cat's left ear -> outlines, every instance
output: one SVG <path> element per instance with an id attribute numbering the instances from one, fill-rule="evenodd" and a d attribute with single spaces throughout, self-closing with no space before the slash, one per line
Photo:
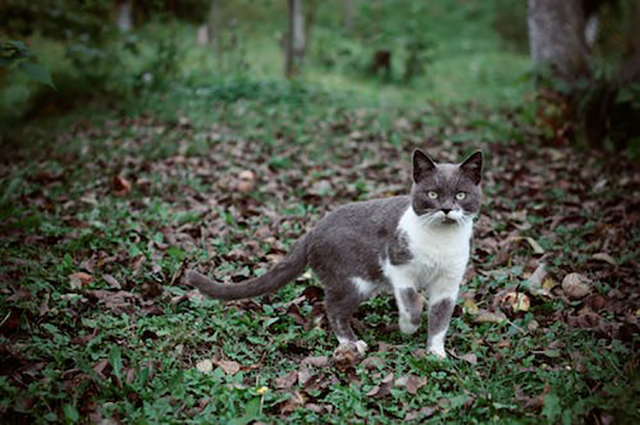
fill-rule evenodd
<path id="1" fill-rule="evenodd" d="M 416 149 L 413 154 L 413 178 L 415 183 L 417 183 L 430 173 L 436 169 L 436 165 L 434 161 L 426 154 L 420 150 Z"/>
<path id="2" fill-rule="evenodd" d="M 459 166 L 462 172 L 472 180 L 476 185 L 481 182 L 482 174 L 483 157 L 481 151 L 477 151 L 472 154 L 464 161 Z"/>

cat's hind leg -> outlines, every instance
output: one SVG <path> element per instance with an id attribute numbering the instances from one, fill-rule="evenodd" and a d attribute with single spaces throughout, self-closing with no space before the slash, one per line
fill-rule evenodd
<path id="1" fill-rule="evenodd" d="M 364 341 L 358 340 L 351 326 L 351 320 L 353 315 L 357 310 L 359 305 L 363 300 L 362 295 L 348 287 L 342 287 L 335 285 L 327 285 L 325 282 L 325 300 L 327 316 L 332 329 L 338 340 L 339 346 L 336 351 L 354 348 L 360 355 L 364 355 L 368 347 Z"/>

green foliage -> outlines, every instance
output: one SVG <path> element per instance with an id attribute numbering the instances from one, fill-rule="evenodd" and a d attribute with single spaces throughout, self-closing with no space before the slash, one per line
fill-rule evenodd
<path id="1" fill-rule="evenodd" d="M 543 122 L 537 124 L 548 131 L 547 137 L 553 138 L 557 137 L 560 125 L 570 129 L 569 133 L 561 136 L 571 140 L 576 139 L 580 145 L 613 151 L 625 151 L 633 159 L 640 159 L 640 124 L 636 118 L 640 115 L 640 84 L 635 78 L 623 79 L 619 78 L 619 69 L 611 64 L 599 63 L 594 69 L 591 75 L 581 77 L 571 81 L 557 79 L 550 68 L 542 67 L 535 73 L 539 86 L 551 90 L 543 95 L 548 98 L 541 103 L 540 109 L 543 113 Z"/>
<path id="2" fill-rule="evenodd" d="M 35 81 L 48 85 L 53 88 L 55 88 L 52 81 L 51 76 L 48 69 L 38 64 L 31 61 L 34 57 L 33 53 L 22 41 L 0 41 L 0 66 L 9 68 L 18 67 L 30 78 Z"/>
<path id="3" fill-rule="evenodd" d="M 411 414 L 420 422 L 580 422 L 604 414 L 630 423 L 637 419 L 633 350 L 637 335 L 627 341 L 597 335 L 595 330 L 572 327 L 554 315 L 574 315 L 574 307 L 557 298 L 532 301 L 531 310 L 504 323 L 476 323 L 472 314 L 463 310 L 453 319 L 449 347 L 459 355 L 475 353 L 477 364 L 453 357 L 443 362 L 416 353 L 427 344 L 424 332 L 409 338 L 382 329 L 397 320 L 393 300 L 380 296 L 365 304 L 357 319 L 366 325 L 359 333 L 370 345 L 379 364 L 359 364 L 349 374 L 330 367 L 310 368 L 311 381 L 280 390 L 275 380 L 298 370 L 303 357 L 329 355 L 336 346 L 324 322 L 313 321 L 315 305 L 302 291 L 319 283 L 309 276 L 266 299 L 231 306 L 193 296 L 177 277 L 185 263 L 197 263 L 221 280 L 239 280 L 262 273 L 272 264 L 264 255 L 286 251 L 308 223 L 315 223 L 326 210 L 353 199 L 405 192 L 407 155 L 417 139 L 448 140 L 429 144 L 432 151 L 460 155 L 473 142 L 490 154 L 511 158 L 537 158 L 549 151 L 516 140 L 537 140 L 524 110 L 435 105 L 398 109 L 378 106 L 355 92 L 348 95 L 306 84 L 243 78 L 193 78 L 138 91 L 139 97 L 121 100 L 116 111 L 97 103 L 70 114 L 68 123 L 89 116 L 82 129 L 59 121 L 32 121 L 24 138 L 11 150 L 15 162 L 0 180 L 2 229 L 0 276 L 12 276 L 7 296 L 0 300 L 0 317 L 5 319 L 0 345 L 20 351 L 3 352 L 8 374 L 0 378 L 0 414 L 5 422 L 37 420 L 84 422 L 90 413 L 131 422 L 248 422 L 397 423 Z M 554 273 L 593 267 L 590 258 L 603 227 L 624 236 L 632 233 L 605 221 L 614 209 L 576 210 L 550 234 L 548 219 L 562 212 L 546 209 L 579 198 L 615 206 L 630 186 L 598 192 L 576 192 L 584 183 L 578 178 L 559 184 L 579 174 L 570 164 L 583 167 L 584 157 L 568 157 L 562 162 L 544 157 L 535 162 L 496 161 L 491 172 L 501 178 L 486 186 L 489 213 L 497 217 L 487 231 L 492 235 L 507 235 L 517 226 L 546 250 Z M 535 260 L 526 245 L 513 248 L 512 264 L 491 266 L 493 259 L 474 252 L 474 264 L 483 270 L 467 283 L 464 294 L 486 309 L 502 289 L 523 283 L 528 262 Z M 390 373 L 427 379 L 414 395 L 394 384 L 384 398 L 367 395 Z M 638 253 L 638 237 L 624 237 L 614 245 L 617 277 L 631 270 Z M 233 190 L 233 178 L 247 168 L 258 173 L 258 186 L 245 195 Z M 197 365 L 207 359 L 235 362 L 243 368 L 233 375 L 214 365 L 212 371 Z M 614 275 L 599 267 L 598 294 L 606 295 L 616 287 Z M 122 172 L 133 186 L 127 195 L 114 194 L 113 174 Z M 69 276 L 82 270 L 94 279 L 74 290 Z M 526 164 L 528 172 L 514 184 L 500 182 Z M 604 169 L 589 165 L 597 180 L 611 177 Z M 600 310 L 603 322 L 615 319 Z M 525 208 L 526 218 L 511 218 Z M 257 237 L 258 228 L 273 238 Z M 118 302 L 118 292 L 130 297 Z M 605 383 L 593 391 L 593 382 Z"/>

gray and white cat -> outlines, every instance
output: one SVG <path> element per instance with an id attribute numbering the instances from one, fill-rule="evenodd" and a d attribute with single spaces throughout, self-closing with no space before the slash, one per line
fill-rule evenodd
<path id="1" fill-rule="evenodd" d="M 444 339 L 469 258 L 473 219 L 480 207 L 481 191 L 482 153 L 477 151 L 460 164 L 436 163 L 419 149 L 413 153 L 413 182 L 410 195 L 347 204 L 328 214 L 312 230 L 297 241 L 284 259 L 264 275 L 236 285 L 221 285 L 194 271 L 187 271 L 186 280 L 205 294 L 218 299 L 231 300 L 253 297 L 278 290 L 304 272 L 310 266 L 324 284 L 327 316 L 340 344 L 339 348 L 352 347 L 363 355 L 367 347 L 365 341 L 358 341 L 350 325 L 351 318 L 361 303 L 380 292 L 393 292 L 399 311 L 399 327 L 403 333 L 412 334 L 419 328 L 423 305 L 421 290 L 426 290 L 428 298 L 428 350 L 441 358 L 445 358 Z"/>

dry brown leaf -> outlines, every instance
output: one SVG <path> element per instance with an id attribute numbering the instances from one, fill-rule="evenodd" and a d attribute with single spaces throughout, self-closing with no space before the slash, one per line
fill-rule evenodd
<path id="1" fill-rule="evenodd" d="M 484 309 L 479 309 L 478 314 L 472 319 L 476 323 L 495 323 L 499 324 L 507 320 L 505 315 L 501 312 L 491 312 Z"/>
<path id="2" fill-rule="evenodd" d="M 217 362 L 216 360 L 216 365 L 222 369 L 226 374 L 231 375 L 235 375 L 240 369 L 240 364 L 234 361 L 218 360 Z"/>
<path id="3" fill-rule="evenodd" d="M 363 360 L 362 365 L 363 366 L 367 369 L 376 369 L 381 367 L 385 364 L 382 358 L 374 356 L 369 356 Z"/>
<path id="4" fill-rule="evenodd" d="M 563 291 L 566 296 L 570 299 L 574 300 L 578 300 L 583 298 L 591 293 L 591 280 L 582 275 L 578 273 L 570 273 L 563 279 L 562 286 Z"/>
<path id="5" fill-rule="evenodd" d="M 421 377 L 414 375 L 405 375 L 395 380 L 394 385 L 401 387 L 405 387 L 410 394 L 415 395 L 421 387 L 427 384 L 427 377 Z"/>
<path id="6" fill-rule="evenodd" d="M 308 365 L 320 368 L 328 366 L 329 360 L 327 356 L 311 356 L 302 360 L 301 363 L 303 365 Z"/>
<path id="7" fill-rule="evenodd" d="M 121 286 L 117 279 L 115 279 L 112 275 L 108 274 L 103 274 L 102 276 L 103 280 L 109 284 L 111 288 L 117 289 L 121 289 Z"/>
<path id="8" fill-rule="evenodd" d="M 131 191 L 132 187 L 131 183 L 127 180 L 121 175 L 115 175 L 112 180 L 112 187 L 114 195 L 119 196 L 125 196 Z"/>
<path id="9" fill-rule="evenodd" d="M 435 408 L 426 406 L 418 410 L 414 410 L 407 413 L 405 417 L 405 421 L 410 421 L 415 420 L 419 418 L 422 419 L 426 419 L 432 416 L 438 410 Z"/>
<path id="10" fill-rule="evenodd" d="M 275 379 L 275 384 L 276 388 L 281 389 L 288 389 L 292 387 L 296 382 L 298 378 L 298 371 L 293 371 L 281 377 Z"/>
<path id="11" fill-rule="evenodd" d="M 478 363 L 477 356 L 476 354 L 472 353 L 468 353 L 464 355 L 459 358 L 473 365 L 475 365 Z"/>
<path id="12" fill-rule="evenodd" d="M 255 187 L 255 183 L 256 177 L 254 172 L 249 170 L 245 170 L 240 172 L 238 176 L 238 180 L 236 186 L 237 190 L 243 193 L 247 193 L 253 191 Z"/>
<path id="13" fill-rule="evenodd" d="M 280 413 L 285 415 L 292 413 L 294 409 L 304 405 L 306 400 L 303 394 L 297 391 L 294 391 L 291 393 L 292 397 L 287 400 L 280 405 Z"/>
<path id="14" fill-rule="evenodd" d="M 83 272 L 77 272 L 69 275 L 70 283 L 70 287 L 75 290 L 80 289 L 85 286 L 86 286 L 93 281 L 93 276 L 87 273 Z"/>
<path id="15" fill-rule="evenodd" d="M 530 294 L 534 296 L 539 297 L 551 298 L 551 290 L 554 284 L 553 280 L 548 276 L 548 272 L 546 268 L 546 264 L 542 263 L 537 266 L 537 267 L 531 276 L 527 281 L 527 289 Z M 550 282 L 551 286 L 548 286 Z"/>
<path id="16" fill-rule="evenodd" d="M 463 308 L 466 313 L 474 315 L 478 313 L 479 309 L 479 308 L 476 303 L 472 299 L 468 298 L 464 300 L 463 304 Z"/>
<path id="17" fill-rule="evenodd" d="M 541 255 L 545 253 L 545 251 L 542 247 L 536 240 L 531 237 L 513 236 L 515 237 L 509 238 L 513 241 L 526 241 L 528 244 L 532 249 L 534 254 L 537 255 Z"/>
<path id="18" fill-rule="evenodd" d="M 610 255 L 606 253 L 596 253 L 591 256 L 591 259 L 597 261 L 602 261 L 614 266 L 618 265 L 617 264 L 614 258 Z"/>
<path id="19" fill-rule="evenodd" d="M 541 255 L 545 253 L 545 251 L 539 243 L 534 239 L 530 237 L 526 237 L 525 239 L 529 244 L 533 250 L 533 253 L 537 255 Z"/>
<path id="20" fill-rule="evenodd" d="M 388 375 L 383 378 L 381 382 L 366 393 L 367 396 L 377 398 L 382 398 L 388 395 L 393 384 L 393 373 L 389 373 Z"/>
<path id="21" fill-rule="evenodd" d="M 28 300 L 32 298 L 32 296 L 31 292 L 25 289 L 21 288 L 20 288 L 10 296 L 6 298 L 6 301 L 11 302 L 17 302 L 19 301 Z"/>
<path id="22" fill-rule="evenodd" d="M 525 294 L 514 291 L 508 291 L 500 300 L 501 307 L 511 312 L 516 313 L 521 311 L 525 312 L 530 310 L 530 300 Z"/>
<path id="23" fill-rule="evenodd" d="M 308 367 L 306 365 L 302 365 L 297 372 L 297 377 L 298 381 L 301 385 L 305 385 L 311 378 L 312 376 L 310 372 Z"/>

